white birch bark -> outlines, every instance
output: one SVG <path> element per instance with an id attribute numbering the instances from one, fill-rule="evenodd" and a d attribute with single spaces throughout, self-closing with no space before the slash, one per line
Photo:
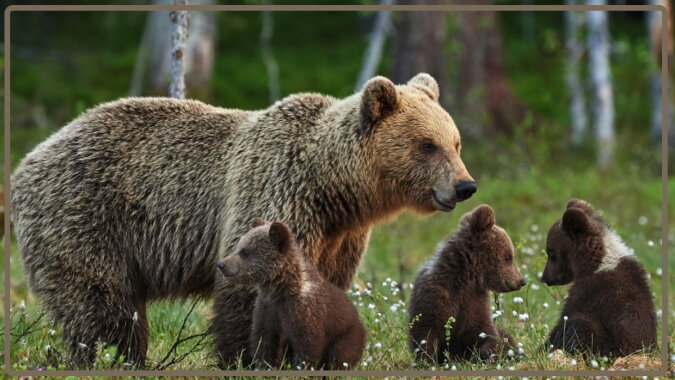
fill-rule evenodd
<path id="1" fill-rule="evenodd" d="M 598 151 L 597 166 L 602 169 L 608 167 L 612 160 L 615 139 L 614 122 L 614 111 L 613 90 L 609 59 L 610 49 L 610 38 L 608 28 L 607 11 L 588 11 L 588 36 L 587 40 L 589 55 L 589 73 L 591 77 L 591 85 L 593 97 L 593 104 L 594 126 Z M 606 5 L 606 0 L 589 0 L 589 5 Z"/>
<path id="2" fill-rule="evenodd" d="M 580 62 L 584 49 L 579 39 L 581 29 L 583 21 L 581 15 L 578 11 L 566 11 L 565 14 L 566 39 L 565 43 L 566 51 L 566 84 L 568 92 L 568 100 L 572 130 L 571 138 L 573 145 L 579 145 L 582 141 L 587 128 L 587 119 L 585 106 L 586 102 L 584 91 L 580 78 Z M 576 5 L 576 0 L 566 0 L 566 5 Z"/>
<path id="3" fill-rule="evenodd" d="M 188 27 L 188 11 L 171 11 L 170 18 L 172 23 L 171 44 L 171 75 L 170 96 L 174 98 L 184 99 L 186 95 L 185 84 L 185 56 Z M 174 5 L 187 5 L 187 0 L 174 0 Z"/>

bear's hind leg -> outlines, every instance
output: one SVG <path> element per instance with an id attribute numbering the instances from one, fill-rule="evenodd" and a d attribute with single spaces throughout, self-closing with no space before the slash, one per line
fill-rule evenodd
<path id="1" fill-rule="evenodd" d="M 351 328 L 334 342 L 328 350 L 326 357 L 325 363 L 329 369 L 353 369 L 358 365 L 363 353 L 365 342 L 365 332 L 362 326 L 359 324 Z"/>
<path id="2" fill-rule="evenodd" d="M 561 348 L 573 354 L 582 353 L 598 353 L 603 347 L 607 345 L 605 334 L 601 325 L 593 320 L 582 315 L 577 315 L 570 318 L 556 329 L 556 336 L 551 336 L 555 348 Z"/>

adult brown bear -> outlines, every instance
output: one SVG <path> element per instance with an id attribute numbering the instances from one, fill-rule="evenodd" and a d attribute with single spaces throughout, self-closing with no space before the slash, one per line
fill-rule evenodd
<path id="1" fill-rule="evenodd" d="M 407 208 L 426 213 L 451 210 L 477 190 L 460 157 L 460 135 L 453 121 L 438 103 L 439 90 L 434 78 L 421 73 L 399 87 L 384 77 L 371 78 L 360 92 L 342 100 L 318 94 L 294 94 L 266 109 L 252 112 L 214 107 L 196 101 L 159 98 L 130 98 L 104 104 L 86 112 L 46 140 L 24 158 L 13 177 L 12 202 L 16 231 L 31 289 L 37 294 L 56 321 L 63 324 L 62 334 L 77 361 L 84 367 L 93 360 L 98 339 L 116 345 L 140 366 L 145 358 L 148 335 L 146 303 L 158 299 L 215 294 L 213 330 L 224 367 L 233 363 L 242 352 L 245 361 L 255 289 L 227 284 L 216 272 L 216 262 L 230 252 L 255 216 L 281 221 L 297 233 L 297 240 L 308 260 L 328 280 L 346 290 L 354 276 L 373 226 Z"/>

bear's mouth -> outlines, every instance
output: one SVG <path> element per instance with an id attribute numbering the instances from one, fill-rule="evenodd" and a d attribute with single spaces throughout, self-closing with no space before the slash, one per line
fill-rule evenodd
<path id="1" fill-rule="evenodd" d="M 446 202 L 440 199 L 441 198 L 437 195 L 436 191 L 433 191 L 433 196 L 435 201 L 438 206 L 440 206 L 440 210 L 445 211 L 449 211 L 453 210 L 456 206 L 457 201 L 453 200 Z"/>

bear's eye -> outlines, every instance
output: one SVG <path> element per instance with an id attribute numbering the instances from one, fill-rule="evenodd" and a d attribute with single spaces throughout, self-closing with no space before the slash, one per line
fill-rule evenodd
<path id="1" fill-rule="evenodd" d="M 507 263 L 511 263 L 512 261 L 512 256 L 513 255 L 509 254 L 505 257 L 505 259 Z"/>
<path id="2" fill-rule="evenodd" d="M 239 251 L 239 253 L 240 257 L 245 258 L 247 258 L 249 255 L 249 251 L 245 250 L 243 250 Z"/>
<path id="3" fill-rule="evenodd" d="M 423 140 L 420 146 L 420 150 L 425 153 L 431 153 L 435 152 L 437 148 L 432 142 L 428 140 Z"/>

